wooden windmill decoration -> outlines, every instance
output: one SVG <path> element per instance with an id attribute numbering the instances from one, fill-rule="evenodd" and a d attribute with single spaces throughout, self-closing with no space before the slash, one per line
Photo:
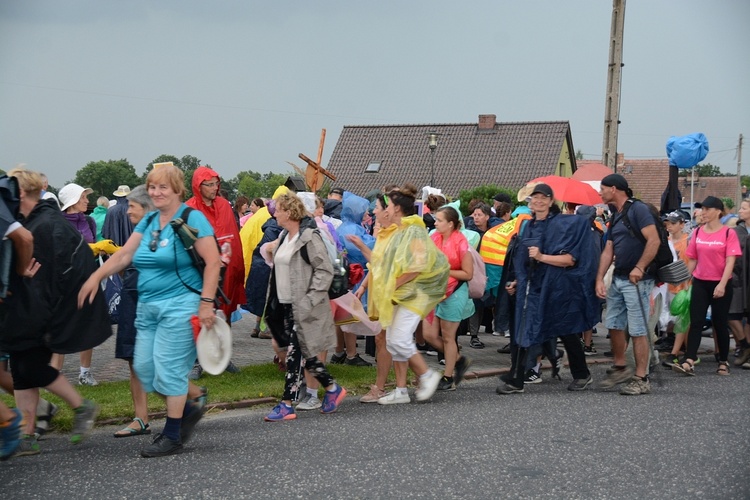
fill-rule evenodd
<path id="1" fill-rule="evenodd" d="M 304 179 L 308 190 L 312 192 L 316 192 L 322 187 L 326 176 L 333 181 L 337 180 L 335 176 L 320 165 L 322 158 L 324 143 L 325 141 L 326 129 L 322 129 L 317 158 L 315 162 L 300 152 L 299 158 L 307 163 L 307 167 L 305 171 L 290 162 L 288 162 Z"/>

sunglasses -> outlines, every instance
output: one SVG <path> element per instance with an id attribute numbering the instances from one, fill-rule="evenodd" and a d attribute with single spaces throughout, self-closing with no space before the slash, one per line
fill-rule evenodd
<path id="1" fill-rule="evenodd" d="M 200 186 L 211 188 L 215 187 L 219 185 L 219 182 L 204 182 L 200 184 L 202 185 Z"/>
<path id="2" fill-rule="evenodd" d="M 161 231 L 158 231 L 154 230 L 156 231 L 151 231 L 152 240 L 149 244 L 149 249 L 151 252 L 155 252 L 157 248 Z"/>

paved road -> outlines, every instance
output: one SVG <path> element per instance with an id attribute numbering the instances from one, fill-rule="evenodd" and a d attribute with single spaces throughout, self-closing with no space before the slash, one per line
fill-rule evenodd
<path id="1" fill-rule="evenodd" d="M 284 497 L 327 498 L 690 498 L 731 499 L 750 498 L 750 435 L 747 431 L 750 371 L 734 369 L 729 377 L 716 376 L 708 355 L 698 367 L 694 379 L 663 371 L 652 395 L 633 397 L 598 391 L 571 394 L 564 389 L 569 379 L 535 385 L 522 395 L 499 396 L 494 393 L 496 382 L 493 378 L 466 381 L 456 392 L 437 394 L 431 403 L 392 406 L 364 405 L 349 397 L 336 415 L 305 413 L 293 422 L 266 423 L 261 420 L 268 408 L 211 413 L 200 423 L 184 454 L 160 459 L 139 459 L 138 450 L 148 442 L 146 437 L 115 439 L 110 436 L 116 428 L 97 428 L 90 438 L 76 448 L 67 442 L 67 436 L 54 434 L 42 440 L 43 454 L 31 457 L 17 457 L 0 465 L 0 483 L 4 498 L 260 498 Z M 592 367 L 595 378 L 603 378 L 604 364 Z"/>

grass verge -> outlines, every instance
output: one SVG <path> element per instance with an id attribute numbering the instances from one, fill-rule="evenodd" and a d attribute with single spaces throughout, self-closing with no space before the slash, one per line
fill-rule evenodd
<path id="1" fill-rule="evenodd" d="M 283 392 L 284 374 L 272 363 L 248 366 L 236 374 L 225 373 L 219 376 L 204 375 L 195 383 L 208 388 L 208 404 L 228 403 L 266 397 L 280 398 Z M 102 382 L 97 386 L 75 386 L 82 396 L 95 402 L 101 407 L 97 422 L 119 423 L 128 423 L 134 416 L 128 381 Z M 343 365 L 326 365 L 329 371 L 339 384 L 346 388 L 350 396 L 362 395 L 369 391 L 369 386 L 375 381 L 376 367 L 359 367 Z M 52 430 L 66 432 L 72 430 L 73 412 L 60 398 L 43 390 L 41 396 L 59 406 L 60 410 L 52 421 Z M 165 408 L 163 400 L 155 395 L 151 394 L 148 401 L 149 413 L 163 412 Z M 0 399 L 12 408 L 16 405 L 12 396 L 3 393 Z"/>

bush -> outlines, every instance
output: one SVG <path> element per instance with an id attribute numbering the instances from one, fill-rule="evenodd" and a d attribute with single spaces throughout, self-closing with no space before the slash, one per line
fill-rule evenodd
<path id="1" fill-rule="evenodd" d="M 495 185 L 484 185 L 468 190 L 462 190 L 459 194 L 459 198 L 461 206 L 461 211 L 464 216 L 469 216 L 468 209 L 470 201 L 474 199 L 479 199 L 483 200 L 492 207 L 494 197 L 500 193 L 505 193 L 510 197 L 514 208 L 519 204 L 516 199 L 517 191 L 509 188 L 502 187 Z"/>

